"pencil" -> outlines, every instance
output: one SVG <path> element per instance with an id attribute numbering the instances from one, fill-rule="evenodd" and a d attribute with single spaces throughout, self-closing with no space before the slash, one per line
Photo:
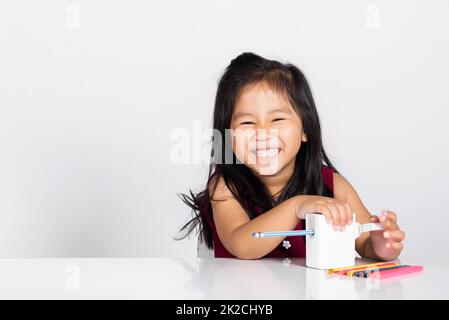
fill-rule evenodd
<path id="1" fill-rule="evenodd" d="M 350 272 L 348 275 L 352 277 L 354 276 L 357 277 L 367 277 L 371 274 L 377 272 L 396 269 L 407 267 L 409 267 L 409 265 L 396 265 L 394 266 L 388 266 L 370 269 L 368 269 L 360 271 Z"/>
<path id="2" fill-rule="evenodd" d="M 363 271 L 376 269 L 378 270 L 381 268 L 397 266 L 397 264 L 395 263 L 385 263 L 374 266 L 368 266 L 360 268 L 356 268 L 348 270 L 346 270 L 338 272 L 339 275 L 348 275 L 352 276 L 353 275 L 357 272 L 361 272 Z"/>
<path id="3" fill-rule="evenodd" d="M 377 279 L 384 279 L 392 277 L 397 276 L 408 274 L 416 272 L 419 272 L 423 270 L 423 266 L 409 266 L 403 268 L 392 270 L 381 271 L 373 273 L 368 276 L 368 278 Z"/>
<path id="4" fill-rule="evenodd" d="M 375 262 L 377 263 L 360 264 L 362 265 L 349 266 L 345 267 L 328 269 L 326 270 L 327 274 L 330 274 L 335 273 L 341 271 L 348 271 L 352 269 L 365 267 L 369 267 L 381 265 L 387 263 L 385 262 Z"/>
<path id="5" fill-rule="evenodd" d="M 254 238 L 258 238 L 277 237 L 298 236 L 302 236 L 313 235 L 315 231 L 311 230 L 291 230 L 289 231 L 282 231 L 262 232 L 253 232 L 252 234 Z"/>

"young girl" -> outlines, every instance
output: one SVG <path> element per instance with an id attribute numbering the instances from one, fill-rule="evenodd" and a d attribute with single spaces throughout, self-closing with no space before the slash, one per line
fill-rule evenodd
<path id="1" fill-rule="evenodd" d="M 213 127 L 224 139 L 213 138 L 212 162 L 209 171 L 209 176 L 205 189 L 198 194 L 182 195 L 183 201 L 193 209 L 194 216 L 181 230 L 189 230 L 183 239 L 198 226 L 201 241 L 214 251 L 215 257 L 234 257 L 242 259 L 256 259 L 264 257 L 305 257 L 305 237 L 278 237 L 254 239 L 251 233 L 258 231 L 300 230 L 305 228 L 305 215 L 311 211 L 323 214 L 336 231 L 343 231 L 346 225 L 353 223 L 352 212 L 356 214 L 356 220 L 361 223 L 380 222 L 385 230 L 365 233 L 358 237 L 355 244 L 357 252 L 363 257 L 381 260 L 391 260 L 397 258 L 403 248 L 404 233 L 398 226 L 396 214 L 390 211 L 383 211 L 379 217 L 370 214 L 349 182 L 332 165 L 323 148 L 319 118 L 310 88 L 303 74 L 296 66 L 265 59 L 253 53 L 243 53 L 231 61 L 218 84 L 213 119 Z M 232 143 L 222 143 L 229 138 Z"/>

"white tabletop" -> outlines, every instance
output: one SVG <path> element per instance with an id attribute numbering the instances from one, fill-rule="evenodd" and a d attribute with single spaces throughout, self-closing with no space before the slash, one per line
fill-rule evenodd
<path id="1" fill-rule="evenodd" d="M 304 259 L 269 259 L 253 260 L 193 258 L 132 258 L 126 259 L 78 258 L 76 259 L 0 259 L 0 299 L 7 299 L 449 299 L 449 281 L 446 275 L 449 268 L 449 263 L 443 262 L 426 265 L 424 271 L 419 274 L 381 280 L 370 280 L 359 278 L 328 277 L 324 271 L 305 267 Z M 358 263 L 365 262 L 359 259 Z"/>

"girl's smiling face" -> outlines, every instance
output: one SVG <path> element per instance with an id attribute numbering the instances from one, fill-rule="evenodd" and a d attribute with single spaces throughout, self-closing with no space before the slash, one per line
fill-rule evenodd
<path id="1" fill-rule="evenodd" d="M 237 100 L 232 117 L 230 126 L 233 131 L 233 150 L 238 160 L 246 165 L 256 174 L 262 176 L 271 176 L 276 175 L 285 170 L 293 172 L 296 157 L 302 142 L 306 142 L 307 138 L 303 131 L 302 121 L 285 94 L 274 91 L 264 82 L 251 85 L 245 88 Z"/>

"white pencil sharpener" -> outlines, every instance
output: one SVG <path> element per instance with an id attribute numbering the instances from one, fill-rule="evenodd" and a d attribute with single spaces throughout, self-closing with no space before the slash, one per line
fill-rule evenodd
<path id="1" fill-rule="evenodd" d="M 310 213 L 306 215 L 306 230 L 314 230 L 314 234 L 306 238 L 306 263 L 307 267 L 319 269 L 327 269 L 351 266 L 355 264 L 356 251 L 355 250 L 355 240 L 359 235 L 359 225 L 355 220 L 355 215 L 353 215 L 353 223 L 346 226 L 345 231 L 337 231 L 333 230 L 332 224 L 327 223 L 324 215 L 316 213 Z"/>

